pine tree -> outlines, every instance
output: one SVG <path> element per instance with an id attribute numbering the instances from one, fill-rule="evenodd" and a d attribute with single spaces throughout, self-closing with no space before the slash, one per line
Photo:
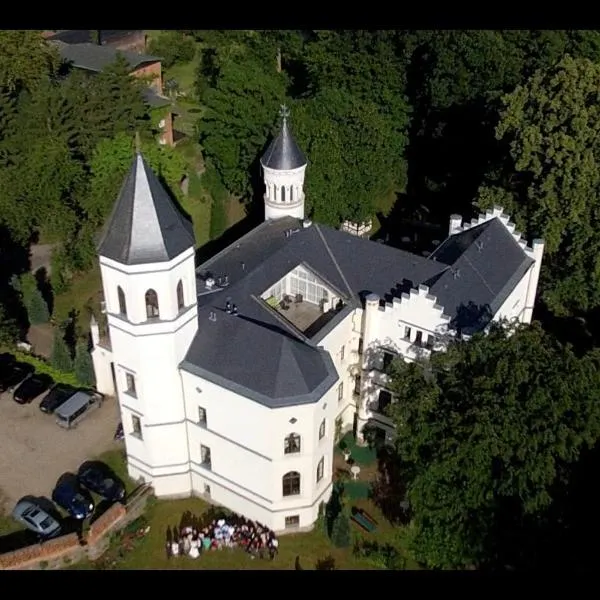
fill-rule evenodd
<path id="1" fill-rule="evenodd" d="M 52 351 L 51 362 L 53 367 L 62 372 L 71 372 L 73 368 L 72 360 L 66 343 L 64 339 L 64 334 L 60 329 L 55 332 Z"/>
<path id="2" fill-rule="evenodd" d="M 74 363 L 74 370 L 77 380 L 83 385 L 90 387 L 95 386 L 95 377 L 92 359 L 86 343 L 81 341 L 77 346 Z"/>
<path id="3" fill-rule="evenodd" d="M 331 538 L 335 546 L 339 548 L 345 548 L 351 546 L 351 536 L 350 523 L 347 514 L 342 511 L 337 516 L 333 524 Z"/>

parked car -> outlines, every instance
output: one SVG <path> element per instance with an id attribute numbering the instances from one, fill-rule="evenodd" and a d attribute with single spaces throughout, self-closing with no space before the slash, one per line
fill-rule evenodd
<path id="1" fill-rule="evenodd" d="M 53 537 L 59 534 L 61 530 L 61 526 L 59 522 L 49 514 L 36 498 L 30 497 L 25 497 L 17 502 L 12 512 L 12 517 L 28 529 L 45 538 Z"/>
<path id="2" fill-rule="evenodd" d="M 20 384 L 25 379 L 31 375 L 35 370 L 33 366 L 26 363 L 19 362 L 15 362 L 9 365 L 4 376 L 0 380 L 0 393 L 10 391 Z"/>
<path id="3" fill-rule="evenodd" d="M 42 400 L 39 406 L 40 410 L 45 413 L 51 414 L 69 398 L 74 395 L 77 390 L 72 386 L 64 384 L 56 384 Z"/>
<path id="4" fill-rule="evenodd" d="M 52 494 L 52 500 L 58 505 L 67 511 L 70 515 L 76 519 L 81 520 L 86 518 L 93 513 L 95 507 L 93 499 L 87 490 L 81 488 L 77 476 L 68 472 L 60 478 Z"/>
<path id="5" fill-rule="evenodd" d="M 81 465 L 78 474 L 79 481 L 89 490 L 112 502 L 124 502 L 126 494 L 123 483 L 109 467 L 100 461 L 90 461 Z"/>
<path id="6" fill-rule="evenodd" d="M 33 401 L 37 397 L 49 389 L 54 382 L 50 376 L 45 374 L 34 374 L 27 378 L 18 386 L 13 395 L 13 399 L 20 404 L 27 404 Z"/>
<path id="7" fill-rule="evenodd" d="M 9 353 L 3 353 L 1 354 L 0 355 L 0 375 L 2 375 L 11 364 L 15 362 L 15 359 L 13 355 Z"/>

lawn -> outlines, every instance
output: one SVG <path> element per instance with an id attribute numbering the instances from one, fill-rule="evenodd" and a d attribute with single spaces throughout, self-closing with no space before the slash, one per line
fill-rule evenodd
<path id="1" fill-rule="evenodd" d="M 73 565 L 72 569 L 112 568 L 119 569 L 156 569 L 259 570 L 290 570 L 295 568 L 296 556 L 304 570 L 314 570 L 318 561 L 333 557 L 336 569 L 358 570 L 384 568 L 373 559 L 356 554 L 351 547 L 342 549 L 334 547 L 322 530 L 281 536 L 278 556 L 273 560 L 253 560 L 244 552 L 238 549 L 207 552 L 196 560 L 185 557 L 167 558 L 165 550 L 167 528 L 179 527 L 182 515 L 188 511 L 197 517 L 210 509 L 209 505 L 196 498 L 168 501 L 158 501 L 149 507 L 146 514 L 147 523 L 150 527 L 148 534 L 138 542 L 136 546 L 122 557 L 117 557 L 118 548 L 114 547 L 97 565 L 89 562 Z M 403 555 L 401 530 L 392 527 L 373 506 L 370 501 L 357 501 L 356 505 L 367 510 L 379 523 L 379 530 L 373 534 L 364 533 L 354 524 L 352 532 L 354 542 L 369 541 L 382 545 L 389 544 L 398 548 Z M 407 559 L 405 568 L 416 568 L 415 564 Z"/>

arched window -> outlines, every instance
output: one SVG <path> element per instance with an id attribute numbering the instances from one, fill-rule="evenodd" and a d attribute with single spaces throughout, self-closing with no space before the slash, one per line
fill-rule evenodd
<path id="1" fill-rule="evenodd" d="M 119 285 L 117 289 L 118 294 L 119 314 L 124 317 L 127 317 L 127 309 L 125 295 L 122 288 Z"/>
<path id="2" fill-rule="evenodd" d="M 324 435 L 325 437 L 326 427 L 326 421 L 327 420 L 323 419 L 320 425 L 319 430 L 319 440 L 323 439 Z"/>
<path id="3" fill-rule="evenodd" d="M 317 467 L 316 478 L 316 482 L 319 483 L 323 477 L 324 475 L 324 457 L 322 457 L 319 462 Z"/>
<path id="4" fill-rule="evenodd" d="M 286 437 L 284 441 L 284 454 L 300 453 L 301 449 L 301 441 L 300 434 L 292 433 Z"/>
<path id="5" fill-rule="evenodd" d="M 177 285 L 177 301 L 178 311 L 181 311 L 185 306 L 184 298 L 183 285 L 181 280 L 180 280 Z"/>
<path id="6" fill-rule="evenodd" d="M 149 289 L 145 294 L 146 310 L 148 319 L 157 318 L 159 317 L 159 309 L 158 298 L 156 293 L 153 289 Z"/>
<path id="7" fill-rule="evenodd" d="M 285 202 L 286 190 L 285 186 L 282 186 L 281 191 L 281 201 L 284 202 Z"/>
<path id="8" fill-rule="evenodd" d="M 290 202 L 292 203 L 294 200 L 294 186 L 291 186 L 290 189 Z"/>
<path id="9" fill-rule="evenodd" d="M 300 474 L 297 472 L 288 472 L 283 476 L 282 481 L 282 492 L 283 496 L 292 496 L 300 494 Z"/>

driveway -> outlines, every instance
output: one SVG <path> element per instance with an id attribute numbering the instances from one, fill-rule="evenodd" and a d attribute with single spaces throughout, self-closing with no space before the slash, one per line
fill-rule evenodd
<path id="1" fill-rule="evenodd" d="M 112 439 L 120 419 L 117 399 L 107 398 L 98 409 L 92 410 L 73 430 L 65 430 L 57 425 L 53 416 L 42 413 L 38 408 L 41 397 L 28 405 L 18 405 L 12 398 L 12 394 L 5 393 L 0 395 L 0 486 L 9 512 L 15 502 L 24 495 L 45 496 L 50 498 L 54 485 L 61 474 L 67 471 L 76 471 L 81 463 L 120 445 Z"/>

